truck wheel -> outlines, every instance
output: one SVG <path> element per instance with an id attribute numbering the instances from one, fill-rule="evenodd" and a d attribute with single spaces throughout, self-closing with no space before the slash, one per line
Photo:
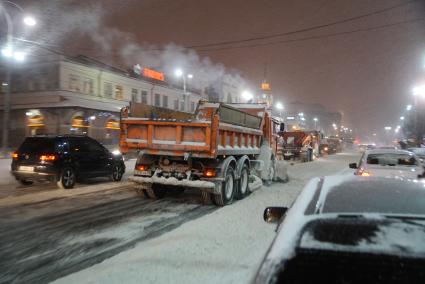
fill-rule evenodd
<path id="1" fill-rule="evenodd" d="M 164 197 L 166 193 L 166 189 L 162 188 L 160 185 L 156 184 L 152 184 L 152 185 L 150 188 L 146 189 L 146 192 L 149 197 L 153 199 L 160 199 L 164 198 Z"/>
<path id="2" fill-rule="evenodd" d="M 213 201 L 215 205 L 220 206 L 224 206 L 232 203 L 235 193 L 235 186 L 234 169 L 229 166 L 226 171 L 225 180 L 222 184 L 221 190 L 221 194 L 215 194 L 213 197 Z"/>
<path id="3" fill-rule="evenodd" d="M 237 200 L 238 199 L 243 199 L 249 192 L 248 188 L 249 182 L 249 173 L 248 168 L 245 164 L 242 168 L 240 175 L 240 179 L 239 179 L 237 191 L 235 196 Z"/>

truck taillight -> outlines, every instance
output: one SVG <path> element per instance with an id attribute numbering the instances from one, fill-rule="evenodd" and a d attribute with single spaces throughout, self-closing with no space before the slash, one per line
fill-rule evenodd
<path id="1" fill-rule="evenodd" d="M 141 171 L 146 171 L 148 169 L 146 165 L 137 165 L 136 168 L 136 170 Z"/>
<path id="2" fill-rule="evenodd" d="M 205 169 L 204 174 L 205 177 L 213 177 L 217 174 L 216 173 L 214 169 Z"/>
<path id="3" fill-rule="evenodd" d="M 39 159 L 42 161 L 52 161 L 56 160 L 56 156 L 54 155 L 41 155 Z"/>

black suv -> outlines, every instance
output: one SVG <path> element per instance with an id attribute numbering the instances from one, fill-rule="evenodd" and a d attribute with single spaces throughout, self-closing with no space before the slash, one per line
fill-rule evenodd
<path id="1" fill-rule="evenodd" d="M 99 177 L 103 176 L 108 177 L 114 181 L 120 181 L 125 171 L 125 165 L 121 154 L 114 155 L 98 142 L 90 137 L 83 136 L 60 135 L 62 136 L 41 136 L 27 137 L 17 151 L 13 153 L 13 158 L 11 168 L 11 172 L 20 183 L 27 185 L 39 180 L 49 180 L 57 183 L 59 187 L 67 189 L 72 188 L 77 180 L 92 177 Z"/>

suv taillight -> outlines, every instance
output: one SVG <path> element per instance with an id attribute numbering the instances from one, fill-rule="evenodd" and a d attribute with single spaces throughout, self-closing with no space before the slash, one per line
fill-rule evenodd
<path id="1" fill-rule="evenodd" d="M 13 160 L 17 160 L 18 158 L 18 153 L 14 152 L 13 154 L 12 152 L 12 158 Z"/>
<path id="2" fill-rule="evenodd" d="M 52 161 L 56 160 L 56 155 L 41 155 L 39 159 L 42 161 Z"/>

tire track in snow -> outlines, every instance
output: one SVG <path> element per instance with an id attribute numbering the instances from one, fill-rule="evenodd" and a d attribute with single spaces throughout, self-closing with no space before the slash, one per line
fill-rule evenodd
<path id="1" fill-rule="evenodd" d="M 212 206 L 203 206 L 198 202 L 185 198 L 168 198 L 160 200 L 152 200 L 133 197 L 117 200 L 109 200 L 105 203 L 78 210 L 34 218 L 27 221 L 20 222 L 6 223 L 3 218 L 0 222 L 0 268 L 2 272 L 0 276 L 0 283 L 22 282 L 35 283 L 45 283 L 88 267 L 131 247 L 141 241 L 156 237 L 177 227 L 186 222 L 200 217 L 217 209 Z M 55 205 L 55 201 L 48 205 Z"/>

